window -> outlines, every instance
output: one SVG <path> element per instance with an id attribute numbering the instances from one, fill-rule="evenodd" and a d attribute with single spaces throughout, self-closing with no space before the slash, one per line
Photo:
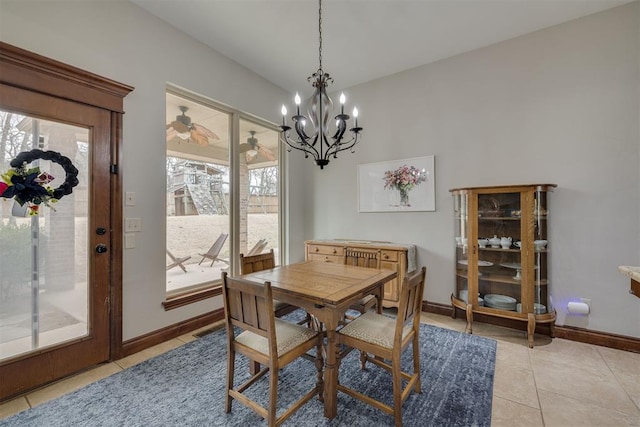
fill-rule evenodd
<path id="1" fill-rule="evenodd" d="M 276 127 L 224 106 L 169 88 L 166 97 L 167 148 L 166 161 L 167 174 L 166 199 L 166 282 L 167 298 L 172 299 L 214 287 L 220 283 L 221 271 L 234 271 L 240 253 L 274 250 L 278 257 L 280 253 L 280 184 L 278 131 Z"/>

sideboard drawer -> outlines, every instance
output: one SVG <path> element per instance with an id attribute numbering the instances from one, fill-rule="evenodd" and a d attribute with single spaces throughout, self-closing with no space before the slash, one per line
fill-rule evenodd
<path id="1" fill-rule="evenodd" d="M 328 255 L 313 253 L 309 253 L 307 259 L 309 260 L 318 261 L 322 261 L 336 263 L 343 263 L 344 259 L 343 256 Z"/>
<path id="2" fill-rule="evenodd" d="M 340 246 L 320 245 L 309 245 L 307 251 L 309 255 L 314 254 L 332 255 L 337 256 L 344 256 L 344 248 Z"/>
<path id="3" fill-rule="evenodd" d="M 381 253 L 381 257 L 382 261 L 398 261 L 398 251 L 392 251 L 382 250 Z"/>

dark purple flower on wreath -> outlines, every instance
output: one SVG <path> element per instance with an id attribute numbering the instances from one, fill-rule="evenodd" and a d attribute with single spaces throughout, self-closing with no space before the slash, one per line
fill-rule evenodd
<path id="1" fill-rule="evenodd" d="M 6 198 L 13 198 L 21 205 L 27 202 L 31 202 L 37 204 L 41 203 L 44 197 L 48 195 L 48 190 L 35 181 L 38 176 L 38 173 L 32 173 L 25 176 L 17 174 L 14 174 L 11 178 L 12 185 L 7 188 L 3 193 L 2 196 Z"/>

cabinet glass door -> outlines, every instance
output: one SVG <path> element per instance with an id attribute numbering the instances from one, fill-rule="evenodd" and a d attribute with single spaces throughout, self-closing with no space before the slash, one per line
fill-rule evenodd
<path id="1" fill-rule="evenodd" d="M 468 195 L 465 193 L 454 194 L 455 228 L 456 260 L 456 289 L 455 296 L 466 303 L 468 302 L 469 276 L 468 261 L 469 263 L 469 238 L 468 215 L 469 208 L 468 201 Z"/>
<path id="2" fill-rule="evenodd" d="M 522 206 L 520 192 L 505 193 L 478 194 L 478 292 L 485 307 L 497 310 L 517 311 L 522 300 L 521 285 L 523 274 L 521 254 L 522 239 L 521 206 Z"/>
<path id="3" fill-rule="evenodd" d="M 548 216 L 547 197 L 547 193 L 539 188 L 535 191 L 533 216 L 534 222 L 534 239 L 533 243 L 534 263 L 535 268 L 534 273 L 534 303 L 533 312 L 536 314 L 544 314 L 553 310 L 551 303 L 549 292 L 548 273 L 547 269 L 548 265 L 547 259 L 549 250 L 549 242 L 547 238 L 547 220 Z"/>

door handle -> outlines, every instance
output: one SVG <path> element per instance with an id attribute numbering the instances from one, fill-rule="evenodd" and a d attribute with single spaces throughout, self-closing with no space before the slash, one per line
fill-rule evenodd
<path id="1" fill-rule="evenodd" d="M 107 246 L 103 244 L 98 244 L 95 249 L 96 252 L 100 254 L 105 253 L 108 251 Z"/>

